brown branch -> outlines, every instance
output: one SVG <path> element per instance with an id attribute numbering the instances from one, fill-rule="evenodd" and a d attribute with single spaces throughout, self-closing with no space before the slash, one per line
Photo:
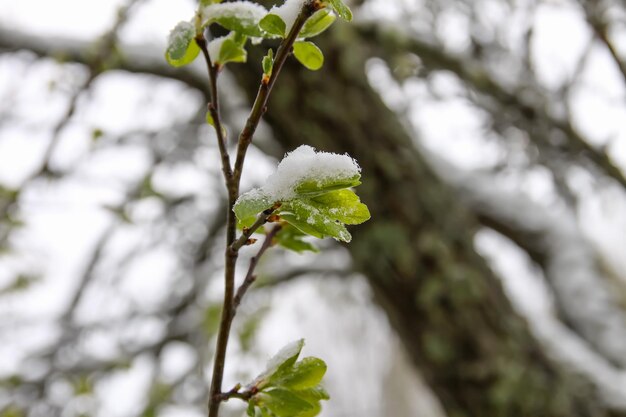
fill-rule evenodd
<path id="1" fill-rule="evenodd" d="M 237 309 L 250 286 L 255 282 L 256 276 L 254 273 L 260 259 L 263 255 L 273 244 L 273 240 L 282 227 L 281 225 L 275 225 L 267 235 L 262 245 L 257 254 L 252 258 L 245 278 L 243 282 L 240 286 L 233 300 L 232 311 L 232 316 L 234 317 Z"/>
<path id="2" fill-rule="evenodd" d="M 270 78 L 263 77 L 258 93 L 247 121 L 244 128 L 239 136 L 237 154 L 232 179 L 227 182 L 229 201 L 229 207 L 227 221 L 227 245 L 225 253 L 225 286 L 224 301 L 217 341 L 208 405 L 208 417 L 218 417 L 221 400 L 221 391 L 228 340 L 236 306 L 233 305 L 235 294 L 235 273 L 238 250 L 237 244 L 233 247 L 236 235 L 236 220 L 233 210 L 234 205 L 238 197 L 241 177 L 247 150 L 252 140 L 257 127 L 265 110 L 274 85 L 290 53 L 299 33 L 307 19 L 321 6 L 316 2 L 309 0 L 304 4 L 289 33 L 278 49 L 274 62 L 272 74 Z M 211 74 L 211 64 L 209 70 Z"/>
<path id="3" fill-rule="evenodd" d="M 202 52 L 206 62 L 207 66 L 210 83 L 210 92 L 211 100 L 207 107 L 213 120 L 213 124 L 217 137 L 219 150 L 222 162 L 222 169 L 227 188 L 230 189 L 230 183 L 233 177 L 233 173 L 231 165 L 230 158 L 226 145 L 225 131 L 222 125 L 221 119 L 217 84 L 217 80 L 219 72 L 219 68 L 217 64 L 213 65 L 207 47 L 207 43 L 204 36 L 200 36 L 195 39 Z"/>

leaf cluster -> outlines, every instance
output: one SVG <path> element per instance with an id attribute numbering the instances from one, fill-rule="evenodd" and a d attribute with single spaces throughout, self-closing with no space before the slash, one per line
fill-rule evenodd
<path id="1" fill-rule="evenodd" d="M 167 62 L 176 67 L 187 65 L 194 61 L 201 51 L 197 39 L 203 39 L 204 30 L 211 24 L 217 24 L 230 31 L 229 35 L 211 40 L 208 46 L 210 57 L 213 63 L 220 66 L 230 63 L 241 63 L 247 60 L 246 44 L 249 37 L 256 41 L 275 38 L 285 38 L 289 35 L 288 24 L 279 14 L 270 12 L 254 2 L 244 1 L 223 4 L 221 0 L 202 0 L 196 16 L 190 21 L 179 22 L 170 34 L 165 55 Z M 297 36 L 293 48 L 294 57 L 310 70 L 317 70 L 322 67 L 324 60 L 323 52 L 313 43 L 307 40 L 320 34 L 330 27 L 338 15 L 345 20 L 352 20 L 351 10 L 341 0 L 315 1 L 315 7 L 319 9 L 307 20 Z M 264 74 L 270 76 L 273 58 L 269 52 L 262 62 Z M 313 7 L 313 2 L 309 0 L 303 2 L 304 7 Z"/>
<path id="2" fill-rule="evenodd" d="M 301 247 L 304 235 L 320 238 L 330 237 L 345 242 L 351 242 L 351 236 L 345 225 L 361 224 L 371 218 L 368 208 L 350 188 L 360 185 L 360 175 L 349 178 L 339 176 L 320 179 L 303 180 L 295 186 L 292 198 L 284 201 L 274 201 L 261 190 L 254 190 L 241 196 L 233 208 L 241 226 L 247 227 L 255 222 L 257 214 L 271 207 L 278 207 L 275 213 L 279 218 L 290 226 L 277 236 L 278 243 L 289 249 L 298 246 L 300 251 L 312 249 Z"/>
<path id="3" fill-rule="evenodd" d="M 321 411 L 321 400 L 329 400 L 329 395 L 320 384 L 327 368 L 323 360 L 313 357 L 306 357 L 299 361 L 297 361 L 305 341 L 301 339 L 286 346 L 268 362 L 267 369 L 248 386 L 248 390 L 255 393 L 248 401 L 247 415 L 251 417 L 314 417 Z"/>

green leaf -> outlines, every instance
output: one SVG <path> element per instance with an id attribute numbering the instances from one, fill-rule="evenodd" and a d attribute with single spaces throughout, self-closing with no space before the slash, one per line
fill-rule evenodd
<path id="1" fill-rule="evenodd" d="M 350 8 L 345 5 L 342 0 L 328 0 L 332 8 L 337 14 L 340 17 L 344 20 L 349 21 L 351 21 L 353 17 Z"/>
<path id="2" fill-rule="evenodd" d="M 283 204 L 280 214 L 281 218 L 300 230 L 304 233 L 322 239 L 328 237 L 332 237 L 339 241 L 351 242 L 351 236 L 343 224 L 331 218 L 327 210 L 320 211 L 319 208 L 314 205 L 311 200 L 299 199 L 301 200 L 293 200 Z"/>
<path id="3" fill-rule="evenodd" d="M 371 217 L 367 206 L 360 202 L 359 197 L 352 191 L 348 189 L 342 189 L 328 192 L 314 197 L 296 199 L 283 203 L 279 211 L 280 217 L 304 233 L 320 238 L 331 237 L 346 242 L 351 241 L 351 236 L 343 224 L 359 224 L 367 221 Z"/>
<path id="4" fill-rule="evenodd" d="M 200 0 L 200 5 L 204 7 L 212 4 L 217 4 L 222 2 L 222 0 Z"/>
<path id="5" fill-rule="evenodd" d="M 292 390 L 301 390 L 315 387 L 320 383 L 328 367 L 323 360 L 313 357 L 307 357 L 296 363 L 291 368 L 287 368 L 280 372 L 275 373 L 269 380 L 270 385 L 280 386 L 288 388 Z"/>
<path id="6" fill-rule="evenodd" d="M 247 227 L 251 226 L 255 221 L 258 214 L 267 209 L 271 208 L 274 202 L 269 200 L 267 196 L 257 190 L 253 190 L 240 196 L 235 205 L 233 210 L 240 224 Z"/>
<path id="7" fill-rule="evenodd" d="M 278 417 L 293 417 L 298 415 L 303 412 L 313 409 L 312 404 L 296 395 L 295 393 L 289 390 L 281 388 L 274 388 L 270 390 L 266 391 L 259 394 L 261 404 L 267 408 Z"/>
<path id="8" fill-rule="evenodd" d="M 222 44 L 217 62 L 222 65 L 223 65 L 229 62 L 240 63 L 246 62 L 247 56 L 247 52 L 243 46 L 235 40 L 231 39 L 225 39 Z"/>
<path id="9" fill-rule="evenodd" d="M 292 367 L 296 361 L 304 345 L 304 339 L 300 339 L 285 346 L 275 355 L 268 361 L 266 368 L 250 385 L 255 386 L 259 389 L 267 387 L 272 376 L 277 373 L 283 373 L 288 368 Z"/>
<path id="10" fill-rule="evenodd" d="M 327 392 L 321 385 L 317 385 L 317 386 L 310 388 L 299 390 L 294 391 L 297 395 L 307 401 L 312 402 L 323 400 L 328 400 L 331 398 Z"/>
<path id="11" fill-rule="evenodd" d="M 295 227 L 289 224 L 285 224 L 275 238 L 277 243 L 284 248 L 300 253 L 307 251 L 315 252 L 315 253 L 319 252 L 319 249 L 309 242 L 303 239 L 307 236 Z"/>
<path id="12" fill-rule="evenodd" d="M 274 56 L 273 49 L 269 48 L 267 55 L 263 57 L 262 64 L 264 74 L 270 77 L 272 73 L 273 67 Z"/>
<path id="13" fill-rule="evenodd" d="M 360 224 L 370 219 L 371 216 L 366 205 L 360 202 L 359 198 L 352 190 L 346 189 L 333 191 L 316 197 L 311 199 L 319 210 L 328 210 L 328 215 L 334 220 L 347 224 L 353 225 Z"/>
<path id="14" fill-rule="evenodd" d="M 251 2 L 244 1 L 240 2 L 215 4 L 210 5 L 202 10 L 202 15 L 203 19 L 202 26 L 204 27 L 213 23 L 217 23 L 226 29 L 240 33 L 248 36 L 259 37 L 263 37 L 263 31 L 259 28 L 259 23 L 266 13 L 266 9 L 259 5 Z"/>
<path id="15" fill-rule="evenodd" d="M 306 22 L 301 31 L 299 35 L 300 38 L 310 38 L 318 35 L 327 29 L 336 19 L 336 17 L 329 8 L 325 8 L 318 11 L 310 18 Z"/>
<path id="16" fill-rule="evenodd" d="M 305 181 L 299 184 L 295 188 L 296 193 L 300 196 L 312 197 L 326 193 L 330 191 L 355 187 L 361 184 L 360 179 L 360 175 L 349 178 L 327 178 L 320 180 L 313 180 Z"/>
<path id="17" fill-rule="evenodd" d="M 210 111 L 207 111 L 206 116 L 206 121 L 209 125 L 214 126 L 215 126 L 215 123 Z"/>
<path id="18" fill-rule="evenodd" d="M 269 34 L 272 35 L 278 36 L 282 38 L 286 37 L 286 24 L 281 17 L 275 14 L 270 13 L 260 20 L 259 24 L 260 28 Z"/>
<path id="19" fill-rule="evenodd" d="M 308 70 L 317 70 L 321 68 L 323 64 L 324 60 L 323 54 L 321 50 L 314 44 L 310 42 L 306 41 L 300 41 L 294 43 L 293 48 L 296 59 L 305 66 Z"/>
<path id="20" fill-rule="evenodd" d="M 195 41 L 195 28 L 191 23 L 182 21 L 178 23 L 175 28 L 171 31 L 168 39 L 168 43 L 165 55 L 167 62 L 174 67 L 178 67 L 186 65 L 190 63 L 196 58 L 200 51 L 199 47 Z"/>
<path id="21" fill-rule="evenodd" d="M 275 355 L 269 360 L 266 370 L 269 375 L 273 375 L 275 372 L 283 370 L 285 368 L 293 366 L 297 359 L 304 345 L 304 339 L 300 339 L 290 343 L 285 346 Z"/>

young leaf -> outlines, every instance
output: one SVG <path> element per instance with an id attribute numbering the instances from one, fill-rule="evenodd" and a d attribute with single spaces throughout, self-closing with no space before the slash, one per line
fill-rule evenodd
<path id="1" fill-rule="evenodd" d="M 305 400 L 299 397 L 293 392 L 289 390 L 281 388 L 276 388 L 263 392 L 259 395 L 262 405 L 266 407 L 274 414 L 278 417 L 291 417 L 300 415 L 300 413 L 313 409 L 312 404 Z"/>
<path id="2" fill-rule="evenodd" d="M 214 4 L 207 6 L 202 9 L 202 27 L 216 23 L 227 29 L 249 36 L 258 37 L 262 37 L 263 33 L 259 27 L 260 20 L 266 15 L 267 11 L 263 6 L 247 1 L 237 1 L 239 2 Z"/>
<path id="3" fill-rule="evenodd" d="M 370 212 L 353 191 L 345 189 L 332 191 L 312 198 L 295 199 L 284 203 L 280 209 L 280 214 L 283 219 L 305 233 L 319 238 L 330 237 L 346 242 L 351 241 L 351 236 L 343 224 L 361 224 L 370 218 Z"/>
<path id="4" fill-rule="evenodd" d="M 329 8 L 325 8 L 318 11 L 310 18 L 306 22 L 301 31 L 299 35 L 300 38 L 310 38 L 318 35 L 327 29 L 336 19 L 336 17 Z"/>
<path id="5" fill-rule="evenodd" d="M 207 111 L 206 116 L 206 121 L 209 125 L 214 126 L 215 126 L 215 123 L 210 111 Z"/>
<path id="6" fill-rule="evenodd" d="M 307 69 L 312 70 L 317 70 L 321 68 L 324 61 L 324 57 L 322 51 L 314 44 L 310 42 L 306 41 L 300 41 L 293 44 L 294 55 L 298 61 L 304 65 Z"/>
<path id="7" fill-rule="evenodd" d="M 267 55 L 263 57 L 262 64 L 264 74 L 270 77 L 272 73 L 273 68 L 273 64 L 274 58 L 273 49 L 269 48 Z"/>
<path id="8" fill-rule="evenodd" d="M 221 66 L 229 62 L 240 63 L 246 62 L 247 57 L 247 53 L 244 47 L 233 39 L 225 39 L 220 48 L 219 57 L 217 61 Z"/>
<path id="9" fill-rule="evenodd" d="M 278 36 L 282 38 L 286 37 L 286 24 L 281 18 L 281 17 L 275 14 L 270 13 L 260 20 L 259 24 L 260 28 L 269 34 L 272 35 Z"/>
<path id="10" fill-rule="evenodd" d="M 297 395 L 307 401 L 312 402 L 323 400 L 328 400 L 331 398 L 327 392 L 321 385 L 317 385 L 317 386 L 310 388 L 299 390 L 294 391 Z"/>
<path id="11" fill-rule="evenodd" d="M 344 4 L 342 0 L 328 0 L 332 8 L 337 14 L 338 16 L 347 21 L 351 21 L 353 17 L 352 14 L 351 10 Z"/>
<path id="12" fill-rule="evenodd" d="M 238 200 L 237 200 L 233 209 L 236 216 L 240 224 L 247 227 L 252 225 L 255 221 L 258 214 L 267 209 L 271 208 L 274 203 L 273 201 L 269 200 L 267 196 L 257 190 L 253 190 L 240 196 Z"/>
<path id="13" fill-rule="evenodd" d="M 293 366 L 297 359 L 304 345 L 304 339 L 300 339 L 290 343 L 285 346 L 274 356 L 270 359 L 268 363 L 266 368 L 266 372 L 270 375 L 282 369 Z"/>
<path id="14" fill-rule="evenodd" d="M 360 202 L 359 197 L 353 191 L 346 189 L 329 192 L 312 198 L 313 205 L 317 207 L 320 211 L 328 211 L 328 216 L 335 220 L 351 225 L 360 224 L 370 219 L 370 214 L 366 205 Z"/>
<path id="15" fill-rule="evenodd" d="M 320 359 L 313 357 L 307 357 L 296 363 L 292 368 L 288 368 L 282 372 L 278 372 L 271 377 L 269 381 L 271 385 L 286 387 L 292 390 L 300 390 L 312 388 L 318 385 L 321 381 L 327 369 L 325 362 Z"/>
<path id="16" fill-rule="evenodd" d="M 303 239 L 307 236 L 295 227 L 289 224 L 285 224 L 275 238 L 278 245 L 290 250 L 300 253 L 307 251 L 315 252 L 315 253 L 319 252 L 319 249 L 309 242 Z"/>
<path id="17" fill-rule="evenodd" d="M 331 191 L 354 187 L 355 187 L 361 184 L 360 179 L 360 173 L 350 178 L 342 177 L 331 177 L 320 179 L 303 181 L 294 188 L 298 196 L 302 196 L 311 197 L 323 194 Z"/>
<path id="18" fill-rule="evenodd" d="M 311 200 L 300 199 L 298 200 L 293 200 L 283 204 L 281 208 L 281 218 L 300 230 L 305 233 L 318 238 L 332 237 L 339 241 L 351 242 L 351 236 L 343 224 L 332 219 L 327 211 L 320 211 L 316 206 L 312 204 Z"/>
<path id="19" fill-rule="evenodd" d="M 200 51 L 199 47 L 195 41 L 195 28 L 191 23 L 182 21 L 177 24 L 175 28 L 171 31 L 168 39 L 168 43 L 165 55 L 167 62 L 171 65 L 177 67 L 183 66 L 189 64 L 196 58 Z"/>
<path id="20" fill-rule="evenodd" d="M 268 361 L 266 368 L 250 385 L 254 385 L 259 389 L 268 386 L 271 376 L 278 372 L 284 372 L 284 370 L 293 366 L 297 359 L 304 345 L 304 339 L 300 339 L 285 346 L 274 356 Z"/>

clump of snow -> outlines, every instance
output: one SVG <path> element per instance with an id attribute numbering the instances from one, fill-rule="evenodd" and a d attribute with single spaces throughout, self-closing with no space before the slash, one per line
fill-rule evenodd
<path id="1" fill-rule="evenodd" d="M 208 43 L 207 48 L 212 63 L 216 63 L 219 59 L 221 48 L 224 42 L 228 37 L 228 35 L 226 36 L 219 37 L 212 40 Z"/>
<path id="2" fill-rule="evenodd" d="M 173 51 L 185 50 L 186 49 L 190 39 L 194 38 L 195 33 L 195 29 L 193 25 L 189 22 L 181 21 L 171 30 L 169 35 L 168 40 L 169 49 Z"/>
<path id="3" fill-rule="evenodd" d="M 286 26 L 286 34 L 289 33 L 306 0 L 286 0 L 284 4 L 279 7 L 273 6 L 268 13 L 277 15 L 285 22 Z"/>
<path id="4" fill-rule="evenodd" d="M 285 156 L 278 166 L 276 172 L 269 176 L 265 185 L 261 188 L 253 190 L 239 198 L 252 199 L 264 199 L 271 203 L 278 201 L 288 201 L 296 197 L 295 188 L 304 182 L 312 181 L 320 184 L 329 179 L 338 180 L 349 180 L 359 176 L 361 169 L 356 161 L 347 154 L 343 155 L 325 152 L 318 152 L 312 146 L 302 145 Z"/>
<path id="5" fill-rule="evenodd" d="M 213 21 L 222 18 L 236 18 L 257 24 L 266 15 L 267 11 L 264 7 L 258 4 L 247 1 L 237 1 L 233 2 L 213 4 L 205 7 L 202 12 L 203 20 Z"/>

